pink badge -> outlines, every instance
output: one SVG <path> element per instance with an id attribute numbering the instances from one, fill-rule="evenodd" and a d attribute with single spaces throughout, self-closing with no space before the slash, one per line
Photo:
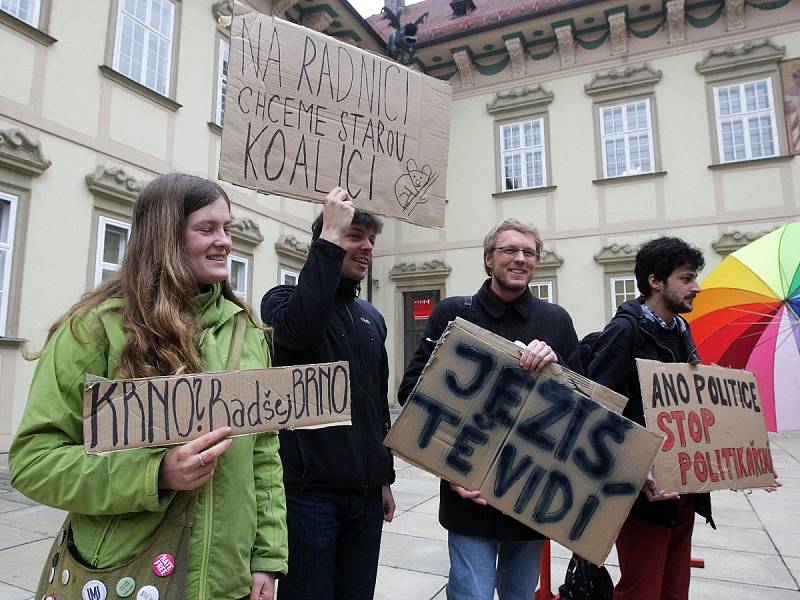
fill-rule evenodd
<path id="1" fill-rule="evenodd" d="M 170 554 L 166 553 L 162 553 L 155 558 L 153 562 L 152 569 L 156 576 L 162 577 L 166 577 L 172 574 L 176 565 L 174 557 Z"/>

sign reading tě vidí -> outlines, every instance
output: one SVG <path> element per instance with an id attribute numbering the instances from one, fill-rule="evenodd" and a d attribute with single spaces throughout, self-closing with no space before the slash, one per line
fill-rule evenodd
<path id="1" fill-rule="evenodd" d="M 451 92 L 450 84 L 412 70 L 397 63 L 309 29 L 254 11 L 237 3 L 232 23 L 219 177 L 234 184 L 287 197 L 319 202 L 335 186 L 347 189 L 357 208 L 424 226 L 443 227 Z"/>
<path id="2" fill-rule="evenodd" d="M 703 492 L 722 489 L 740 489 L 766 487 L 773 484 L 775 477 L 767 431 L 754 375 L 747 371 L 720 367 L 671 363 L 637 359 L 643 406 L 648 430 L 667 436 L 653 466 L 659 488 L 681 492 Z"/>
<path id="3" fill-rule="evenodd" d="M 641 487 L 662 439 L 593 399 L 618 395 L 580 376 L 564 376 L 567 370 L 551 364 L 543 373 L 530 373 L 520 368 L 518 346 L 460 318 L 450 324 L 437 345 L 418 382 L 385 441 L 396 454 L 450 482 L 480 492 L 490 505 L 599 565 L 605 559 Z"/>
<path id="4" fill-rule="evenodd" d="M 84 386 L 84 444 L 86 453 L 90 454 L 135 448 L 185 443 L 221 426 L 231 426 L 233 436 L 285 429 L 350 424 L 351 413 L 348 362 L 318 364 L 122 380 L 89 379 Z"/>

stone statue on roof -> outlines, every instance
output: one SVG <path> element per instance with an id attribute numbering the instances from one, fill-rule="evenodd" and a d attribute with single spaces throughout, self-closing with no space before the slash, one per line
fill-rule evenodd
<path id="1" fill-rule="evenodd" d="M 412 23 L 401 24 L 400 19 L 404 11 L 404 7 L 399 7 L 396 15 L 390 8 L 385 6 L 382 8 L 383 18 L 390 21 L 391 26 L 394 28 L 389 37 L 387 43 L 387 54 L 394 60 L 403 65 L 408 65 L 412 62 L 415 51 L 418 27 L 424 22 L 428 15 L 426 11 Z"/>

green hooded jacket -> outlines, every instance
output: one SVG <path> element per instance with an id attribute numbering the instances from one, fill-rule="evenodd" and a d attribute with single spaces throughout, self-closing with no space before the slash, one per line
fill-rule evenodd
<path id="1" fill-rule="evenodd" d="M 82 387 L 87 374 L 116 378 L 120 353 L 127 338 L 121 324 L 121 300 L 110 300 L 74 319 L 75 338 L 65 322 L 47 343 L 36 368 L 23 418 L 9 453 L 12 486 L 36 502 L 72 512 L 74 541 L 83 558 L 99 568 L 125 563 L 143 549 L 160 522 L 175 492 L 158 492 L 158 468 L 168 448 L 135 449 L 95 456 L 86 455 L 83 448 Z M 238 599 L 250 594 L 253 570 L 286 574 L 288 547 L 285 518 L 286 507 L 277 434 L 237 437 L 220 458 L 213 478 L 203 486 L 198 497 L 190 539 L 186 597 L 201 600 Z M 225 371 L 234 325 L 234 315 L 243 309 L 222 297 L 219 284 L 197 298 L 199 317 L 198 345 L 206 371 Z M 248 324 L 242 349 L 240 369 L 266 368 L 270 363 L 263 331 Z"/>

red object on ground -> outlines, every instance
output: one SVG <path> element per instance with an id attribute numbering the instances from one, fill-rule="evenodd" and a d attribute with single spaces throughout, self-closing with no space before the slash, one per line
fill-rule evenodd
<path id="1" fill-rule="evenodd" d="M 534 600 L 558 600 L 559 596 L 551 594 L 551 564 L 550 541 L 545 539 L 541 557 L 539 587 L 535 593 Z"/>

